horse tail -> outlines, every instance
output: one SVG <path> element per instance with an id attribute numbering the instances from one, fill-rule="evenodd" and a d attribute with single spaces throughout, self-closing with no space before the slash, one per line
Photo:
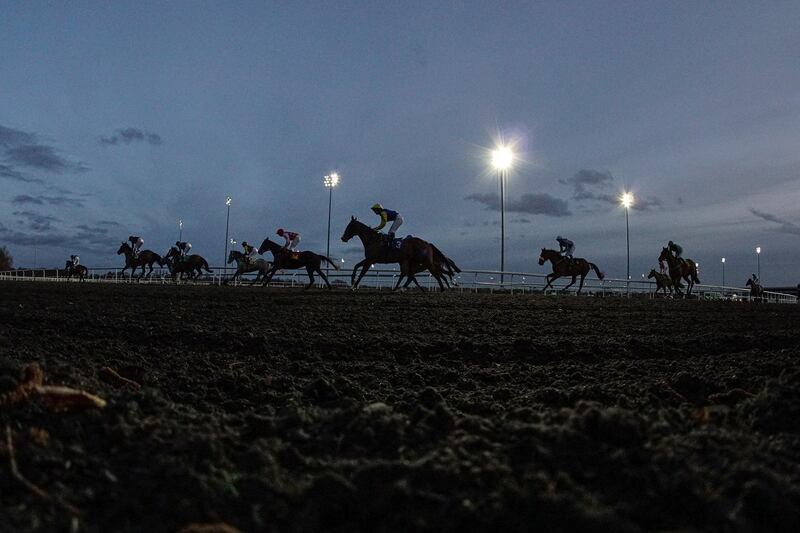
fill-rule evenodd
<path id="1" fill-rule="evenodd" d="M 201 265 L 207 272 L 212 273 L 213 273 L 213 270 L 209 268 L 209 266 L 206 260 L 203 257 L 202 261 L 202 265 Z"/>
<path id="2" fill-rule="evenodd" d="M 599 280 L 603 280 L 605 276 L 603 272 L 601 272 L 597 266 L 593 263 L 589 262 L 590 267 L 595 271 Z"/>
<path id="3" fill-rule="evenodd" d="M 438 260 L 448 266 L 453 272 L 457 273 L 461 273 L 461 270 L 456 264 L 453 260 L 443 254 L 435 245 L 431 244 L 431 248 L 433 249 L 434 255 Z"/>
<path id="4" fill-rule="evenodd" d="M 700 281 L 698 278 L 698 277 L 696 269 L 694 269 L 691 274 L 693 282 L 697 284 L 701 283 L 700 282 Z"/>
<path id="5" fill-rule="evenodd" d="M 319 256 L 323 259 L 332 265 L 335 270 L 340 270 L 340 268 L 337 263 L 330 259 L 329 257 L 325 256 Z"/>

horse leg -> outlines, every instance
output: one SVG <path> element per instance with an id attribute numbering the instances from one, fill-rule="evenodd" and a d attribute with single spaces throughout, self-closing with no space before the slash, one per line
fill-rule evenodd
<path id="1" fill-rule="evenodd" d="M 328 289 L 332 290 L 333 288 L 329 282 L 329 281 L 325 273 L 321 269 L 319 266 L 316 271 L 322 278 L 326 285 Z"/>
<path id="2" fill-rule="evenodd" d="M 581 277 L 579 287 L 577 293 L 579 295 L 580 295 L 584 284 L 585 278 L 588 273 L 587 271 L 587 274 L 585 274 L 581 275 Z"/>
<path id="3" fill-rule="evenodd" d="M 277 272 L 278 268 L 275 264 L 264 279 L 262 285 L 265 286 L 269 283 L 276 272 Z"/>
<path id="4" fill-rule="evenodd" d="M 315 278 L 314 277 L 314 267 L 310 265 L 306 267 L 306 268 L 309 279 L 309 283 L 306 285 L 304 290 L 307 290 L 313 286 Z"/>
<path id="5" fill-rule="evenodd" d="M 355 288 L 357 286 L 356 277 L 356 273 L 359 268 L 363 267 L 367 260 L 365 259 L 363 260 L 358 262 L 354 267 L 351 276 L 351 287 Z M 360 277 L 359 280 L 360 282 Z"/>
<path id="6" fill-rule="evenodd" d="M 572 281 L 567 285 L 563 288 L 562 288 L 560 292 L 566 292 L 568 288 L 572 286 L 576 281 L 577 277 L 577 274 L 576 274 L 572 276 Z"/>
<path id="7" fill-rule="evenodd" d="M 365 263 L 367 264 L 363 264 L 361 272 L 357 279 L 355 280 L 355 284 L 352 285 L 352 289 L 356 289 L 359 285 L 362 279 L 370 268 L 370 263 Z"/>
<path id="8" fill-rule="evenodd" d="M 406 272 L 406 266 L 403 264 L 401 264 L 400 274 L 398 277 L 397 283 L 393 289 L 393 291 L 397 291 L 404 276 L 409 276 L 409 279 L 411 279 L 411 275 L 410 274 Z"/>
<path id="9" fill-rule="evenodd" d="M 546 276 L 547 283 L 542 292 L 544 292 L 553 284 L 551 283 L 560 277 L 561 276 L 554 274 L 556 273 L 551 273 Z"/>

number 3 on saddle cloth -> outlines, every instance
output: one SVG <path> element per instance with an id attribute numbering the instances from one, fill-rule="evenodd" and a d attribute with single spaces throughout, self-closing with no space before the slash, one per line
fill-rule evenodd
<path id="1" fill-rule="evenodd" d="M 412 235 L 408 235 L 404 238 L 395 238 L 390 240 L 388 235 L 384 235 L 384 241 L 389 248 L 397 250 L 401 249 L 404 240 L 412 238 Z"/>

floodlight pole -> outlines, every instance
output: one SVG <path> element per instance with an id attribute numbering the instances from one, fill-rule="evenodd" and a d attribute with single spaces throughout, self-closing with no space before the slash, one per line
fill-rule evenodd
<path id="1" fill-rule="evenodd" d="M 227 266 L 228 248 L 229 224 L 230 210 L 232 199 L 230 196 L 226 198 L 227 213 L 226 218 L 226 224 L 225 243 L 223 263 L 223 269 Z"/>

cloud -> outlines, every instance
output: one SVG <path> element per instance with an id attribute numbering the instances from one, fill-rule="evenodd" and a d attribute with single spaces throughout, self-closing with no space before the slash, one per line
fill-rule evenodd
<path id="1" fill-rule="evenodd" d="M 775 215 L 752 208 L 749 211 L 756 216 L 766 221 L 779 224 L 778 231 L 785 233 L 796 235 L 800 235 L 800 225 L 790 221 L 788 221 Z"/>
<path id="2" fill-rule="evenodd" d="M 157 134 L 131 127 L 118 129 L 110 137 L 100 137 L 100 143 L 104 145 L 109 145 L 130 144 L 136 142 L 146 142 L 151 145 L 156 146 L 161 145 L 163 141 L 161 136 Z"/>
<path id="3" fill-rule="evenodd" d="M 613 175 L 608 171 L 601 171 L 593 169 L 581 169 L 573 177 L 559 180 L 562 184 L 571 186 L 573 190 L 572 199 L 578 201 L 588 201 L 598 204 L 603 204 L 611 206 L 618 206 L 620 202 L 619 195 L 614 193 L 613 189 L 615 181 Z M 657 196 L 649 196 L 645 198 L 637 197 L 631 209 L 645 211 L 663 207 L 663 202 Z"/>
<path id="4" fill-rule="evenodd" d="M 96 223 L 99 225 L 117 227 L 121 227 L 123 226 L 119 223 L 114 221 L 105 220 L 101 220 Z"/>
<path id="5" fill-rule="evenodd" d="M 29 183 L 43 183 L 42 179 L 30 177 L 18 171 L 13 167 L 9 165 L 0 164 L 0 178 Z"/>
<path id="6" fill-rule="evenodd" d="M 71 161 L 59 155 L 54 147 L 49 145 L 40 143 L 36 134 L 0 126 L 0 144 L 4 149 L 5 164 L 0 165 L 0 176 L 21 181 L 42 183 L 40 179 L 27 177 L 12 166 L 17 165 L 56 173 L 67 172 L 82 172 L 90 169 L 82 163 Z"/>
<path id="7" fill-rule="evenodd" d="M 80 207 L 84 207 L 84 200 L 65 196 L 51 196 L 39 195 L 35 196 L 25 195 L 19 195 L 12 198 L 12 203 L 18 205 L 31 204 L 42 205 L 46 203 L 50 205 L 59 206 Z"/>
<path id="8" fill-rule="evenodd" d="M 557 198 L 545 193 L 525 193 L 507 202 L 505 207 L 508 212 L 521 213 L 535 215 L 539 214 L 547 216 L 558 217 L 570 216 L 572 214 L 568 207 L 567 201 Z M 492 193 L 487 194 L 475 193 L 465 197 L 466 200 L 476 201 L 484 205 L 486 209 L 494 211 L 500 211 L 500 206 L 499 195 Z"/>
<path id="9" fill-rule="evenodd" d="M 35 134 L 9 128 L 0 125 L 0 146 L 7 147 L 25 144 L 33 144 L 37 143 L 37 137 Z"/>
<path id="10" fill-rule="evenodd" d="M 33 144 L 27 144 L 7 148 L 5 153 L 7 162 L 19 165 L 48 171 L 57 173 L 66 172 L 82 172 L 89 169 L 81 163 L 72 162 L 57 154 L 55 148 L 49 145 Z"/>
<path id="11" fill-rule="evenodd" d="M 52 223 L 61 221 L 59 219 L 49 215 L 45 215 L 29 211 L 16 211 L 12 214 L 23 219 L 22 223 L 27 223 L 29 229 L 36 231 L 46 231 L 52 229 Z"/>

